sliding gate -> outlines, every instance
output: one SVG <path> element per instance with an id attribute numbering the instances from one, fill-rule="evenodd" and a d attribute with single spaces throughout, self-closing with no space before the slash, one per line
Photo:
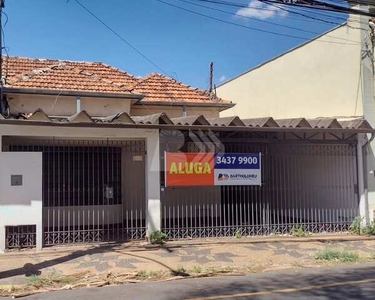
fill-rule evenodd
<path id="1" fill-rule="evenodd" d="M 262 152 L 262 186 L 205 186 L 183 187 L 166 187 L 162 193 L 162 229 L 169 238 L 186 238 L 247 235 L 286 234 L 296 227 L 313 233 L 326 232 L 336 232 L 347 231 L 351 223 L 358 214 L 358 193 L 356 155 L 356 144 L 249 143 L 244 140 L 235 143 L 224 143 L 225 152 L 240 153 Z M 182 148 L 184 152 L 201 152 L 194 143 L 189 143 Z M 171 144 L 166 143 L 163 150 L 170 151 L 176 151 Z"/>
<path id="2" fill-rule="evenodd" d="M 4 141 L 3 151 L 35 151 L 43 153 L 43 207 L 44 245 L 110 241 L 119 241 L 144 238 L 146 234 L 145 163 L 145 141 L 130 141 L 98 140 L 94 141 L 47 139 L 33 139 L 6 137 Z"/>

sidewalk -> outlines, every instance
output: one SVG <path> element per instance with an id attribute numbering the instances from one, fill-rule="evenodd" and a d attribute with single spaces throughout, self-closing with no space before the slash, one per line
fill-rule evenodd
<path id="1" fill-rule="evenodd" d="M 119 274 L 132 274 L 145 279 L 158 273 L 180 275 L 188 272 L 199 273 L 210 270 L 214 273 L 227 271 L 244 273 L 259 272 L 292 268 L 319 266 L 325 264 L 315 260 L 313 256 L 318 250 L 331 249 L 355 252 L 363 259 L 375 259 L 375 239 L 346 235 L 322 235 L 305 238 L 277 237 L 257 238 L 245 237 L 238 239 L 234 238 L 220 239 L 210 239 L 170 242 L 161 247 L 147 244 L 143 242 L 126 243 L 119 245 L 111 245 L 91 246 L 91 245 L 48 248 L 38 252 L 33 250 L 12 252 L 0 256 L 0 286 L 15 286 L 28 284 L 33 275 L 48 276 L 68 276 L 73 275 L 88 278 L 94 276 L 98 279 Z"/>

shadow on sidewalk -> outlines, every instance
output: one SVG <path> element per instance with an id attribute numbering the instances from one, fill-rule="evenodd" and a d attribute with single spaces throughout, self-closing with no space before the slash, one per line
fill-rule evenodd
<path id="1" fill-rule="evenodd" d="M 115 243 L 107 245 L 100 246 L 96 246 L 88 249 L 75 251 L 67 255 L 53 259 L 34 264 L 30 263 L 27 263 L 22 267 L 0 272 L 0 280 L 12 277 L 25 275 L 27 277 L 34 275 L 41 275 L 41 270 L 50 267 L 70 261 L 84 256 L 109 252 L 113 252 L 122 253 L 118 248 L 121 244 Z M 177 271 L 163 263 L 157 260 L 140 255 L 137 255 L 129 253 L 123 253 L 125 254 L 134 257 L 140 258 L 154 262 L 167 269 L 173 274 L 177 274 L 183 276 L 186 274 L 181 274 Z M 153 248 L 154 250 L 163 249 L 169 252 L 173 252 L 174 251 L 165 246 L 161 246 Z"/>

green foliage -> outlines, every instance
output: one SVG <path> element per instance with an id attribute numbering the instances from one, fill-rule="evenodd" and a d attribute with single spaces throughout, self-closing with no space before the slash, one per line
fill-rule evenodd
<path id="1" fill-rule="evenodd" d="M 349 228 L 349 232 L 353 234 L 361 235 L 365 235 L 370 236 L 375 235 L 375 223 L 373 222 L 371 222 L 371 224 L 367 226 L 362 226 L 362 220 L 364 219 L 358 216 L 354 219 Z"/>
<path id="2" fill-rule="evenodd" d="M 353 234 L 359 234 L 357 235 L 361 234 L 361 224 L 362 218 L 359 216 L 357 216 L 353 221 L 350 226 L 349 228 L 349 232 Z"/>
<path id="3" fill-rule="evenodd" d="M 32 275 L 28 277 L 28 282 L 32 285 L 38 285 L 42 284 L 43 280 L 39 275 L 32 274 Z"/>
<path id="4" fill-rule="evenodd" d="M 149 232 L 149 242 L 152 244 L 159 244 L 161 245 L 165 243 L 167 239 L 167 238 L 166 234 L 158 230 L 154 231 Z"/>
<path id="5" fill-rule="evenodd" d="M 235 237 L 237 238 L 241 238 L 242 236 L 240 229 L 239 231 L 238 229 L 235 233 Z"/>
<path id="6" fill-rule="evenodd" d="M 306 231 L 304 226 L 302 225 L 298 225 L 296 226 L 295 226 L 291 229 L 290 234 L 295 237 L 306 237 L 308 236 L 308 232 Z"/>
<path id="7" fill-rule="evenodd" d="M 340 261 L 343 262 L 354 262 L 359 260 L 359 255 L 355 253 L 351 252 L 350 252 L 345 251 L 341 253 Z"/>
<path id="8" fill-rule="evenodd" d="M 330 261 L 353 262 L 359 260 L 359 258 L 358 254 L 352 252 L 346 251 L 341 251 L 333 250 L 325 249 L 327 250 L 320 251 L 315 255 L 315 259 L 319 260 Z"/>
<path id="9" fill-rule="evenodd" d="M 368 226 L 363 227 L 361 230 L 361 234 L 371 236 L 371 235 L 375 235 L 375 224 L 374 222 L 370 222 L 372 223 Z"/>
<path id="10" fill-rule="evenodd" d="M 183 266 L 178 266 L 176 270 L 172 270 L 171 273 L 174 276 L 181 276 L 185 277 L 189 276 L 189 275 L 186 270 Z"/>
<path id="11" fill-rule="evenodd" d="M 192 272 L 198 274 L 202 272 L 202 268 L 199 266 L 194 266 L 192 270 Z"/>
<path id="12" fill-rule="evenodd" d="M 138 278 L 139 278 L 143 279 L 148 277 L 147 271 L 143 270 L 139 270 L 136 274 L 135 276 Z"/>

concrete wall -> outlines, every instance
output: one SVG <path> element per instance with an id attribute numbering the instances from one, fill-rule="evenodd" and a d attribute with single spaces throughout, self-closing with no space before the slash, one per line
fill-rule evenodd
<path id="1" fill-rule="evenodd" d="M 0 163 L 1 167 L 0 178 L 0 189 L 1 193 L 0 200 L 0 251 L 4 251 L 5 247 L 5 226 L 36 225 L 37 229 L 36 235 L 37 243 L 37 248 L 41 249 L 43 240 L 42 211 L 42 153 L 13 152 L 13 153 L 0 152 Z M 11 186 L 11 175 L 22 175 L 22 186 Z"/>
<path id="2" fill-rule="evenodd" d="M 180 106 L 145 106 L 135 105 L 131 107 L 130 114 L 136 116 L 146 115 L 153 114 L 161 112 L 165 112 L 170 118 L 181 117 L 183 116 L 183 108 Z M 212 107 L 213 108 L 203 107 L 192 107 L 188 106 L 186 109 L 187 115 L 191 116 L 194 115 L 203 115 L 207 118 L 215 118 L 219 117 L 220 112 L 218 108 Z"/>
<path id="3" fill-rule="evenodd" d="M 361 30 L 352 29 L 347 26 L 342 26 L 313 41 L 296 48 L 277 58 L 255 68 L 251 71 L 217 87 L 218 96 L 236 103 L 235 107 L 222 112 L 221 116 L 237 115 L 244 118 L 272 116 L 274 118 L 283 118 L 304 117 L 308 118 L 342 116 L 363 116 L 362 98 L 364 81 L 362 74 L 363 70 L 361 66 Z"/>
<path id="4" fill-rule="evenodd" d="M 57 96 L 33 95 L 13 94 L 7 98 L 10 107 L 11 113 L 33 113 L 36 109 L 41 108 L 47 115 L 56 116 L 70 116 L 75 114 L 77 109 L 76 101 L 76 97 Z M 125 112 L 129 113 L 130 109 L 131 99 L 92 98 L 84 97 L 80 97 L 81 103 L 81 110 L 85 110 L 92 116 L 108 116 L 116 114 L 120 112 Z"/>

